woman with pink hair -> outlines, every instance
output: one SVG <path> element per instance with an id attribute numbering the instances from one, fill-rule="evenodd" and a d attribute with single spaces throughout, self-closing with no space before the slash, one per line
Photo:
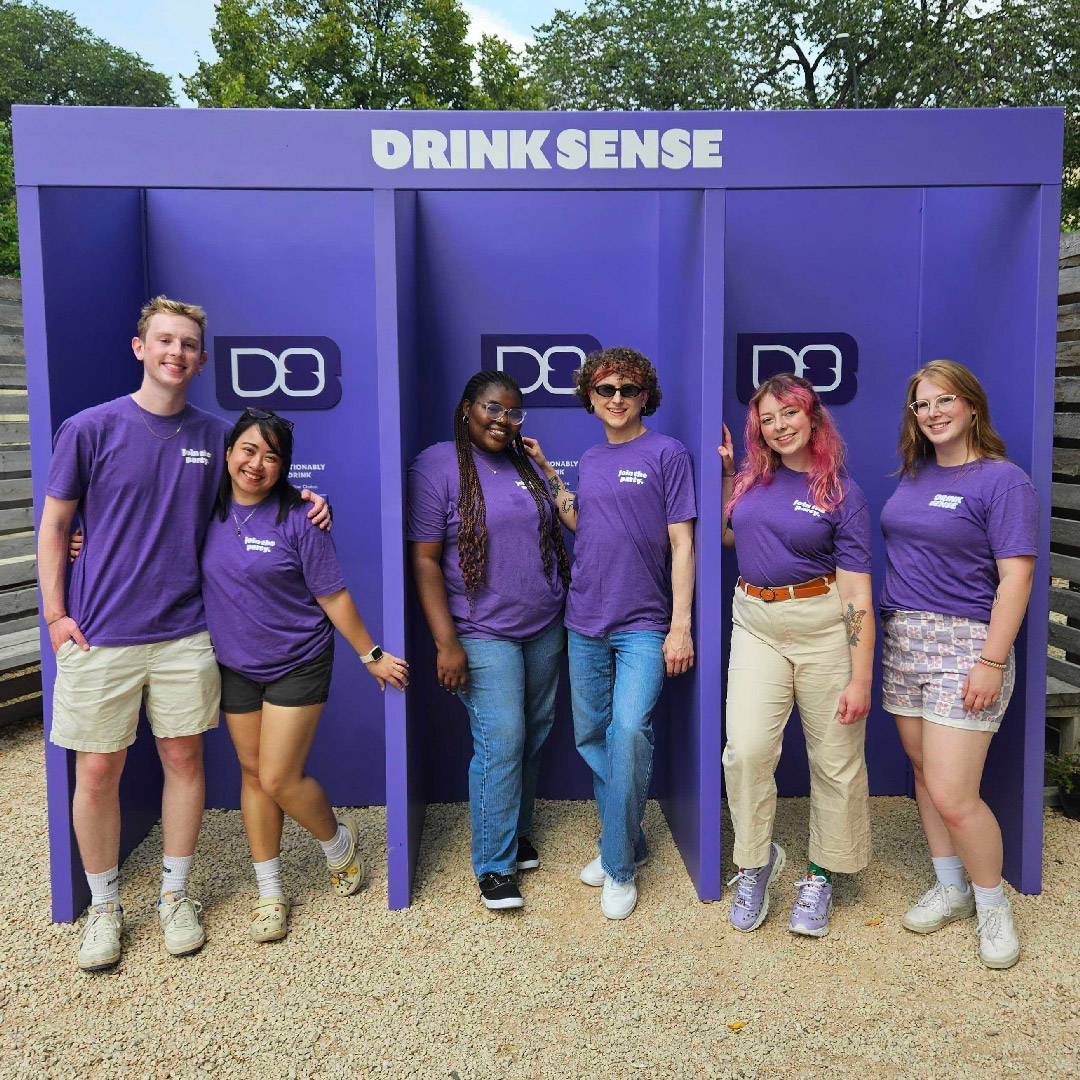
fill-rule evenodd
<path id="1" fill-rule="evenodd" d="M 798 705 L 808 753 L 811 781 L 808 872 L 795 884 L 798 891 L 789 923 L 791 932 L 816 937 L 827 935 L 832 903 L 832 873 L 855 873 L 867 867 L 871 853 L 864 722 L 869 710 L 874 646 L 874 625 L 871 600 L 870 516 L 864 494 L 845 472 L 843 443 L 831 417 L 808 381 L 791 375 L 778 375 L 761 384 L 750 401 L 745 430 L 746 457 L 736 474 L 730 433 L 725 425 L 721 448 L 725 518 L 723 545 L 736 547 L 740 575 L 734 596 L 723 761 L 728 801 L 735 832 L 732 925 L 741 932 L 755 931 L 768 914 L 770 889 L 785 864 L 785 852 L 772 838 L 776 804 L 775 769 L 780 756 L 783 733 L 794 703 Z"/>

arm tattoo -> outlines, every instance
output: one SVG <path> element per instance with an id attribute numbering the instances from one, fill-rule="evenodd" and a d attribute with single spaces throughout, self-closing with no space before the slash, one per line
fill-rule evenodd
<path id="1" fill-rule="evenodd" d="M 1000 589 L 995 592 L 993 603 L 992 606 L 995 607 L 998 605 L 1000 598 Z"/>
<path id="2" fill-rule="evenodd" d="M 848 637 L 848 642 L 850 647 L 857 647 L 864 617 L 866 613 L 865 609 L 856 611 L 850 601 L 847 606 L 847 611 L 843 613 L 843 617 Z"/>
<path id="3" fill-rule="evenodd" d="M 559 475 L 553 475 L 548 482 L 552 495 L 557 498 L 560 491 L 564 489 L 564 486 Z"/>
<path id="4" fill-rule="evenodd" d="M 562 500 L 561 507 L 563 513 L 568 513 L 576 508 L 576 496 L 570 494 Z"/>

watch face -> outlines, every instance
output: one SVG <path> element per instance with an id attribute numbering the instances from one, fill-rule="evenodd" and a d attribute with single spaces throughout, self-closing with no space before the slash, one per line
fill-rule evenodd
<path id="1" fill-rule="evenodd" d="M 368 655 L 368 662 L 374 662 L 382 658 L 383 653 L 380 647 L 376 645 Z"/>

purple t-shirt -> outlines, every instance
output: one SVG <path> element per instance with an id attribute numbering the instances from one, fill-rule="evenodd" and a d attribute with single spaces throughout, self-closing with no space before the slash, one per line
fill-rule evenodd
<path id="1" fill-rule="evenodd" d="M 600 638 L 619 631 L 640 630 L 669 631 L 672 603 L 669 563 L 670 549 L 668 525 L 696 518 L 696 503 L 692 463 L 688 450 L 678 441 L 649 429 L 639 437 L 625 444 L 604 443 L 591 447 L 581 457 L 578 470 L 578 516 L 571 584 L 567 600 L 566 627 L 586 636 Z"/>
<path id="2" fill-rule="evenodd" d="M 316 600 L 346 587 L 330 532 L 311 526 L 306 505 L 291 509 L 283 522 L 276 524 L 279 507 L 277 497 L 268 497 L 255 506 L 231 504 L 230 514 L 223 523 L 215 515 L 208 528 L 202 554 L 203 594 L 208 629 L 220 663 L 257 682 L 269 682 L 314 659 L 329 646 L 334 628 Z"/>
<path id="3" fill-rule="evenodd" d="M 931 461 L 921 466 L 915 478 L 904 476 L 881 512 L 881 527 L 885 537 L 886 569 L 880 604 L 883 613 L 901 610 L 925 611 L 964 617 L 988 624 L 999 579 L 995 559 L 1037 554 L 1038 496 L 1028 476 L 1010 461 L 984 460 L 962 466 L 942 467 Z"/>
<path id="4" fill-rule="evenodd" d="M 841 479 L 843 498 L 837 507 L 828 512 L 814 504 L 809 492 L 808 474 L 794 471 L 781 465 L 770 484 L 755 486 L 736 503 L 732 519 L 739 571 L 746 581 L 758 587 L 794 585 L 831 573 L 836 569 L 867 574 L 871 572 L 870 517 L 865 495 L 848 476 Z"/>
<path id="5" fill-rule="evenodd" d="M 206 629 L 200 587 L 199 554 L 221 473 L 228 422 L 188 404 L 180 414 L 166 418 L 144 411 L 127 395 L 76 414 L 62 423 L 57 433 L 45 493 L 61 500 L 79 500 L 78 510 L 85 538 L 83 548 L 72 568 L 67 589 L 67 608 L 92 646 L 127 646 L 182 638 Z"/>
<path id="6" fill-rule="evenodd" d="M 561 616 L 566 592 L 558 576 L 555 550 L 551 551 L 552 572 L 550 578 L 545 574 L 539 544 L 537 505 L 506 453 L 490 454 L 472 448 L 485 505 L 487 536 L 485 581 L 475 596 L 471 613 L 459 565 L 458 542 L 459 517 L 458 508 L 460 480 L 455 443 L 442 441 L 427 448 L 413 461 L 408 474 L 408 540 L 415 542 L 442 542 L 441 564 L 450 610 L 459 636 L 516 641 L 532 639 L 547 630 Z M 561 527 L 553 508 L 549 509 L 552 533 Z"/>

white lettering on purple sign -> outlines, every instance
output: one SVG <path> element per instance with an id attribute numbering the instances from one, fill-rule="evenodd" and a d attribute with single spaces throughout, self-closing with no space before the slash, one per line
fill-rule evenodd
<path id="1" fill-rule="evenodd" d="M 407 131 L 396 129 L 372 129 L 371 136 L 372 159 L 380 169 L 395 170 L 411 164 L 416 169 L 459 170 L 590 169 L 722 169 L 722 129 L 566 129 L 558 133 L 554 140 L 554 164 L 550 155 L 549 129 L 453 129 L 448 132 L 420 128 Z"/>

